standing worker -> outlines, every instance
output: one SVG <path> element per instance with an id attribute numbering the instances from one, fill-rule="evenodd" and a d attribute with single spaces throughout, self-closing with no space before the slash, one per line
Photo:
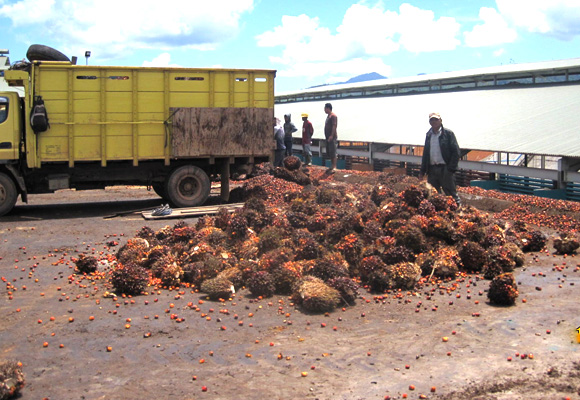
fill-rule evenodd
<path id="1" fill-rule="evenodd" d="M 305 159 L 305 165 L 310 165 L 312 160 L 312 156 L 311 147 L 312 140 L 311 140 L 314 131 L 312 123 L 308 119 L 308 114 L 304 113 L 300 116 L 302 116 L 303 125 L 302 130 L 302 140 L 303 152 Z"/>
<path id="2" fill-rule="evenodd" d="M 284 139 L 284 143 L 286 150 L 285 154 L 288 156 L 292 155 L 292 134 L 298 130 L 292 121 L 291 123 L 291 114 L 285 114 L 284 116 L 285 122 L 283 127 L 285 136 Z"/>
<path id="3" fill-rule="evenodd" d="M 458 168 L 458 163 L 460 156 L 460 150 L 454 133 L 449 129 L 443 127 L 442 119 L 439 113 L 429 113 L 429 119 L 430 129 L 427 133 L 422 158 L 421 168 L 419 178 L 421 179 L 427 174 L 427 180 L 439 193 L 443 192 L 454 199 L 459 207 L 462 204 L 456 190 L 455 173 Z"/>
<path id="4" fill-rule="evenodd" d="M 326 140 L 327 156 L 331 161 L 331 166 L 328 170 L 328 172 L 332 172 L 336 169 L 337 161 L 337 116 L 332 111 L 332 103 L 326 103 L 324 110 L 327 115 L 324 131 Z"/>
<path id="5" fill-rule="evenodd" d="M 284 142 L 284 131 L 281 122 L 278 118 L 274 118 L 274 139 L 276 143 L 275 155 L 274 160 L 274 167 L 281 167 L 284 157 L 284 153 L 286 148 Z"/>

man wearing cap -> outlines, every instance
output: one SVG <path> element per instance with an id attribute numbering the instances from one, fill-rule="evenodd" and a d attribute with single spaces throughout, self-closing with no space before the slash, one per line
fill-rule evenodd
<path id="1" fill-rule="evenodd" d="M 311 146 L 312 140 L 311 140 L 314 131 L 312 123 L 308 119 L 308 114 L 305 113 L 301 114 L 303 122 L 302 133 L 302 140 L 303 152 L 305 159 L 305 164 L 310 166 L 312 157 Z"/>
<path id="2" fill-rule="evenodd" d="M 455 173 L 458 168 L 458 163 L 460 155 L 460 151 L 454 132 L 442 126 L 442 119 L 439 113 L 429 113 L 429 122 L 431 129 L 427 132 L 419 177 L 422 179 L 425 174 L 427 175 L 427 180 L 439 193 L 443 192 L 454 199 L 459 207 L 462 204 L 457 194 L 455 180 Z"/>

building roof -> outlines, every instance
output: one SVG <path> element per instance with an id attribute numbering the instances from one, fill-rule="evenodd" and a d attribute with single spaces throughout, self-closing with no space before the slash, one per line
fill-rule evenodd
<path id="1" fill-rule="evenodd" d="M 368 89 L 385 86 L 408 85 L 439 81 L 458 80 L 462 81 L 469 80 L 474 81 L 481 80 L 491 76 L 520 76 L 526 74 L 531 76 L 535 76 L 552 73 L 561 70 L 571 70 L 580 71 L 580 58 L 574 58 L 572 59 L 546 61 L 533 63 L 511 64 L 473 69 L 456 71 L 448 71 L 439 73 L 427 74 L 422 74 L 408 77 L 388 78 L 362 82 L 317 86 L 296 91 L 276 93 L 276 97 L 294 96 L 297 94 L 310 94 L 346 91 L 350 89 L 359 89 L 363 88 Z"/>
<path id="2" fill-rule="evenodd" d="M 295 115 L 294 122 L 299 125 L 300 113 L 308 113 L 315 129 L 314 138 L 324 138 L 324 103 L 331 102 L 338 117 L 338 140 L 414 145 L 423 145 L 426 133 L 429 128 L 428 114 L 433 111 L 441 113 L 444 126 L 455 131 L 460 147 L 466 149 L 574 157 L 580 157 L 580 80 L 559 83 L 512 85 L 498 85 L 450 90 L 439 90 L 388 95 L 382 97 L 328 98 L 312 101 L 300 101 L 275 104 L 276 117 L 288 113 Z M 564 62 L 542 63 L 544 67 L 537 66 L 536 71 L 556 71 L 560 68 L 580 68 L 580 58 Z M 512 65 L 502 67 L 502 73 L 516 73 L 519 77 L 533 69 L 517 70 Z M 445 79 L 455 79 L 469 74 L 465 73 L 446 74 Z M 430 82 L 435 81 L 432 75 L 417 77 Z M 411 80 L 399 81 L 408 84 Z M 482 75 L 473 73 L 471 77 Z M 499 67 L 493 74 L 498 74 Z"/>

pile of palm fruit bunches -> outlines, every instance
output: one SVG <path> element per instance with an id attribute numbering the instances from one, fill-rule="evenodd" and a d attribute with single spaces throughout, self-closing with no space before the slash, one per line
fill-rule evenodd
<path id="1" fill-rule="evenodd" d="M 352 183 L 338 180 L 321 168 L 305 170 L 297 157 L 286 157 L 283 167 L 274 168 L 269 164 L 261 165 L 252 177 L 232 192 L 232 197 L 245 202 L 244 207 L 233 212 L 221 211 L 216 215 L 203 217 L 190 225 L 182 221 L 155 231 L 145 226 L 117 252 L 107 275 L 116 294 L 138 295 L 152 289 L 186 287 L 198 290 L 214 300 L 231 298 L 237 290 L 245 289 L 255 296 L 269 297 L 276 294 L 290 296 L 296 305 L 307 312 L 324 312 L 354 304 L 362 290 L 380 294 L 419 290 L 425 282 L 453 280 L 462 275 L 491 280 L 488 295 L 490 303 L 509 305 L 514 304 L 518 291 L 512 272 L 524 264 L 524 253 L 541 251 L 548 243 L 548 236 L 525 222 L 498 219 L 471 206 L 458 207 L 452 198 L 434 192 L 430 186 L 414 177 L 372 172 L 351 172 L 361 178 Z M 562 232 L 552 242 L 559 253 L 571 254 L 580 246 L 576 232 Z M 81 270 L 90 264 L 90 272 L 97 268 L 92 256 L 80 256 L 76 267 Z"/>

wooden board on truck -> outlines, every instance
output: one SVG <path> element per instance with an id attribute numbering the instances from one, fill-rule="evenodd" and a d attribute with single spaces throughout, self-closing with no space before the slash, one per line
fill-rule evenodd
<path id="1" fill-rule="evenodd" d="M 185 107 L 181 108 L 171 108 L 172 122 L 172 148 L 174 157 L 224 156 L 243 155 L 251 156 L 268 154 L 274 150 L 273 129 L 273 110 L 268 108 L 222 108 Z"/>

